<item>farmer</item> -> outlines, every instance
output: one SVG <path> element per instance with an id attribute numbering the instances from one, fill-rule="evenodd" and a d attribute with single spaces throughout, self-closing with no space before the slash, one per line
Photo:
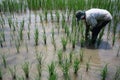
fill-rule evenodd
<path id="1" fill-rule="evenodd" d="M 86 29 L 85 36 L 85 40 L 87 41 L 89 37 L 89 29 L 92 33 L 92 37 L 91 42 L 90 44 L 94 45 L 96 41 L 98 35 L 101 29 L 105 27 L 107 23 L 108 24 L 112 19 L 112 16 L 111 15 L 108 11 L 103 9 L 94 8 L 86 11 L 82 11 L 78 10 L 76 13 L 77 22 L 79 23 L 80 20 L 85 20 Z"/>

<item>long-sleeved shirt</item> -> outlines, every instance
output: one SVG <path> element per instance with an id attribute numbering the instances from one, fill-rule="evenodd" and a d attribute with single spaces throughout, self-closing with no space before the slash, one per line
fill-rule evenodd
<path id="1" fill-rule="evenodd" d="M 86 16 L 86 21 L 87 25 L 90 25 L 92 27 L 90 28 L 96 27 L 96 26 L 98 23 L 98 21 L 108 21 L 112 20 L 112 17 L 110 13 L 106 10 L 102 9 L 93 8 L 93 9 L 88 10 L 85 12 Z"/>

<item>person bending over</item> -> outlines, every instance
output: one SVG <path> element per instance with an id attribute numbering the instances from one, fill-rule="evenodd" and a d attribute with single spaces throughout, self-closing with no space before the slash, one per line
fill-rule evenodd
<path id="1" fill-rule="evenodd" d="M 89 37 L 89 31 L 93 32 L 92 33 L 92 35 L 91 44 L 94 45 L 96 41 L 98 35 L 102 28 L 103 28 L 112 20 L 112 16 L 111 16 L 110 12 L 104 9 L 92 8 L 94 9 L 90 9 L 86 11 L 84 11 L 78 10 L 75 15 L 76 15 L 77 20 L 78 24 L 80 20 L 85 20 L 86 29 L 85 36 L 85 40 L 87 41 Z"/>

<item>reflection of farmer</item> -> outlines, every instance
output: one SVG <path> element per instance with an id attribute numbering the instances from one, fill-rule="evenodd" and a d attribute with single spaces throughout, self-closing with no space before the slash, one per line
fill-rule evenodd
<path id="1" fill-rule="evenodd" d="M 77 21 L 81 20 L 85 20 L 86 28 L 85 39 L 88 40 L 89 32 L 90 29 L 92 33 L 92 41 L 91 39 L 92 42 L 90 43 L 95 44 L 97 37 L 101 29 L 106 26 L 106 24 L 110 22 L 112 18 L 111 14 L 107 11 L 108 10 L 93 8 L 95 9 L 91 9 L 86 11 L 80 11 L 80 10 L 76 12 L 76 15 Z"/>

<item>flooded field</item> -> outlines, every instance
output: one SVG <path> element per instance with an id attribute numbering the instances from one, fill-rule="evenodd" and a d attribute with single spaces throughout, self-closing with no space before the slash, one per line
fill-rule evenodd
<path id="1" fill-rule="evenodd" d="M 101 73 L 105 70 L 105 64 L 107 67 L 107 75 L 105 80 L 120 80 L 120 74 L 117 79 L 115 79 L 115 75 L 118 66 L 119 68 L 120 66 L 120 40 L 118 32 L 116 35 L 116 39 L 114 45 L 113 45 L 112 41 L 113 35 L 112 31 L 110 31 L 108 36 L 108 30 L 109 24 L 104 31 L 104 34 L 101 41 L 100 45 L 96 48 L 94 49 L 90 49 L 85 47 L 81 47 L 81 33 L 78 29 L 80 26 L 80 31 L 83 27 L 83 31 L 85 25 L 81 23 L 82 24 L 78 27 L 74 26 L 72 28 L 72 21 L 74 20 L 73 16 L 74 14 L 72 11 L 69 15 L 68 12 L 60 11 L 58 9 L 58 18 L 56 13 L 53 9 L 52 13 L 52 17 L 51 18 L 51 13 L 48 12 L 45 16 L 42 11 L 32 12 L 30 13 L 29 11 L 25 13 L 12 15 L 10 14 L 2 14 L 1 19 L 2 20 L 3 18 L 3 24 L 1 24 L 0 31 L 4 33 L 5 41 L 1 42 L 0 53 L 1 57 L 0 58 L 0 69 L 2 73 L 3 77 L 3 80 L 13 80 L 13 78 L 14 74 L 17 78 L 17 80 L 26 80 L 25 77 L 24 71 L 25 63 L 27 64 L 28 62 L 29 74 L 28 72 L 29 78 L 26 79 L 33 80 L 85 80 L 104 80 L 101 75 L 106 75 Z M 49 68 L 53 62 L 55 67 L 53 71 L 55 71 L 53 78 L 50 79 L 50 72 Z M 75 61 L 79 60 L 79 64 L 77 74 L 75 74 L 74 69 Z M 64 50 L 63 45 L 63 43 L 62 42 L 64 39 L 67 40 L 66 48 Z M 74 39 L 74 37 L 76 37 L 75 42 L 75 48 L 73 48 L 72 39 Z M 60 61 L 60 54 L 61 56 L 61 64 Z M 118 29 L 120 29 L 119 26 L 118 24 Z M 76 33 L 77 31 L 76 36 L 75 35 L 75 31 Z"/>

